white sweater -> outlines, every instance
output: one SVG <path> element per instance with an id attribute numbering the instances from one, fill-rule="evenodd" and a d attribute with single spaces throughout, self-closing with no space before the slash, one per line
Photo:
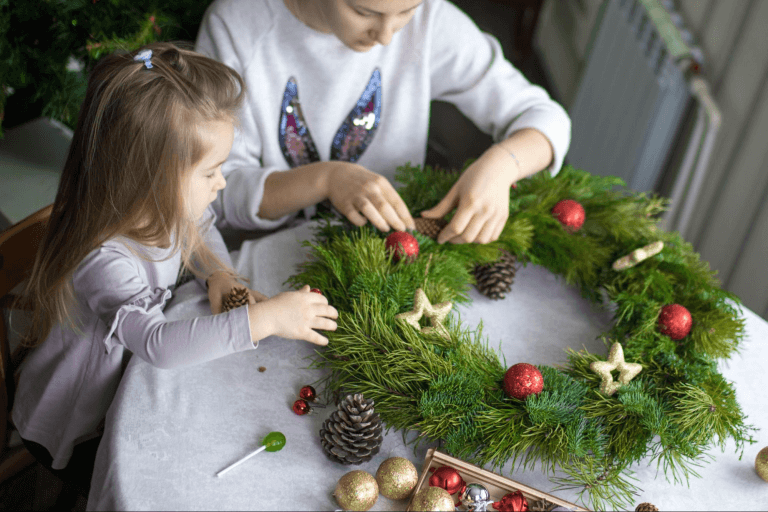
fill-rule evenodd
<path id="1" fill-rule="evenodd" d="M 228 184 L 213 205 L 225 225 L 243 229 L 267 229 L 279 226 L 291 216 L 271 221 L 257 216 L 268 174 L 318 160 L 350 160 L 393 180 L 396 168 L 406 163 L 422 165 L 425 159 L 431 99 L 450 102 L 497 142 L 524 128 L 534 128 L 546 135 L 555 151 L 551 173 L 559 171 L 569 146 L 571 125 L 566 111 L 541 88 L 532 84 L 504 58 L 498 40 L 480 31 L 467 15 L 446 0 L 425 0 L 407 26 L 395 34 L 389 46 L 378 45 L 362 54 L 348 48 L 334 35 L 317 32 L 296 19 L 281 0 L 217 0 L 207 9 L 197 39 L 197 50 L 232 67 L 243 76 L 248 89 L 233 149 L 223 169 Z"/>

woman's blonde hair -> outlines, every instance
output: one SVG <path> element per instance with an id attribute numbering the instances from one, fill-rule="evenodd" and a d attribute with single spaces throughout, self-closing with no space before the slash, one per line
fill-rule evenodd
<path id="1" fill-rule="evenodd" d="M 108 55 L 98 62 L 90 75 L 86 93 L 62 175 L 45 237 L 38 251 L 26 294 L 35 306 L 31 327 L 24 340 L 26 345 L 35 345 L 45 340 L 56 323 L 64 323 L 77 330 L 73 316 L 74 292 L 71 277 L 86 255 L 111 238 L 121 236 L 146 244 L 181 250 L 183 267 L 202 278 L 219 269 L 235 274 L 213 254 L 202 240 L 198 220 L 190 217 L 185 204 L 186 175 L 207 152 L 198 130 L 203 122 L 227 120 L 235 123 L 244 92 L 244 83 L 238 73 L 227 66 L 204 56 L 170 43 L 154 43 L 141 48 L 152 50 L 151 69 L 135 57 L 139 51 Z"/>

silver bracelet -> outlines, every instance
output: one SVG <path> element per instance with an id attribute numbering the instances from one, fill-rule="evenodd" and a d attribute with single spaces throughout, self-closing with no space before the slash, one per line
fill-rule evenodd
<path id="1" fill-rule="evenodd" d="M 515 154 L 510 151 L 506 148 L 500 145 L 501 144 L 496 144 L 496 146 L 504 150 L 508 155 L 512 157 L 520 170 L 522 169 L 522 167 L 518 159 L 515 155 Z"/>

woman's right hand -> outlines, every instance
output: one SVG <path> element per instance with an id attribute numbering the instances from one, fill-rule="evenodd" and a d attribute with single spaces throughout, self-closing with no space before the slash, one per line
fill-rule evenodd
<path id="1" fill-rule="evenodd" d="M 328 344 L 328 339 L 314 330 L 335 331 L 337 327 L 335 320 L 339 317 L 336 309 L 328 304 L 327 300 L 322 294 L 310 292 L 310 288 L 307 284 L 301 290 L 284 292 L 263 301 L 248 306 L 248 311 L 252 341 L 257 341 L 272 335 L 293 339 L 304 340 L 314 344 L 323 346 Z"/>
<path id="2" fill-rule="evenodd" d="M 363 226 L 368 220 L 378 229 L 383 232 L 387 232 L 391 229 L 403 232 L 406 228 L 415 229 L 415 223 L 406 205 L 389 181 L 385 177 L 357 164 L 346 162 L 328 162 L 335 164 L 330 171 L 327 182 L 328 192 L 328 197 L 332 204 L 356 226 Z"/>

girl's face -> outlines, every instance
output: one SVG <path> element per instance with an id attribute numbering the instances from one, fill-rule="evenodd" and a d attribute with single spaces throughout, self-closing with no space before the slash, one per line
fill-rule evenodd
<path id="1" fill-rule="evenodd" d="M 422 0 L 322 0 L 318 4 L 324 23 L 324 31 L 331 32 L 349 48 L 359 52 L 366 52 L 377 44 L 388 45 L 394 35 L 411 20 Z"/>
<path id="2" fill-rule="evenodd" d="M 188 178 L 188 187 L 186 199 L 187 206 L 194 219 L 200 219 L 208 206 L 216 197 L 218 191 L 225 188 L 226 182 L 221 171 L 222 166 L 232 147 L 234 136 L 234 127 L 231 121 L 212 121 L 204 123 L 198 128 L 202 141 L 208 149 L 203 157 L 189 173 Z"/>

